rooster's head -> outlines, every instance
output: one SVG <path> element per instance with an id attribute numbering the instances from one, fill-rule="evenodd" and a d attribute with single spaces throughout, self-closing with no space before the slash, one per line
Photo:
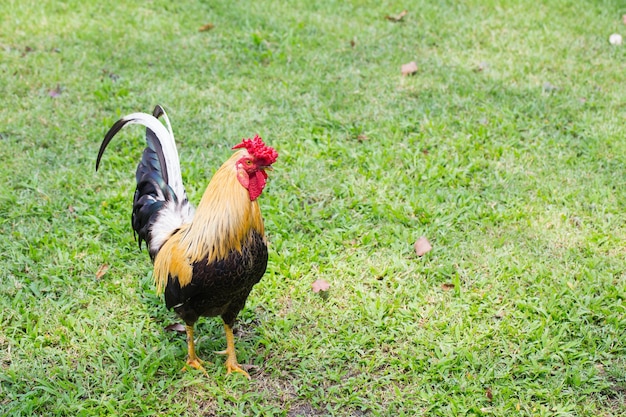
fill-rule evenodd
<path id="1" fill-rule="evenodd" d="M 271 170 L 272 164 L 276 161 L 278 154 L 275 149 L 266 145 L 260 136 L 256 135 L 253 139 L 243 139 L 242 142 L 234 146 L 233 149 L 244 149 L 248 152 L 243 153 L 243 156 L 237 160 L 236 165 L 238 179 L 242 186 L 248 190 L 251 202 L 256 200 L 262 192 L 266 184 L 267 175 L 266 170 Z"/>

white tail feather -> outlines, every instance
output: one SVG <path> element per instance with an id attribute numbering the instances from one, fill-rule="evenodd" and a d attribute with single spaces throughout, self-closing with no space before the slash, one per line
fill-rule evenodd
<path id="1" fill-rule="evenodd" d="M 154 132 L 161 144 L 165 160 L 167 167 L 168 183 L 175 193 L 179 200 L 184 199 L 186 195 L 182 181 L 179 158 L 172 130 L 167 115 L 163 113 L 167 125 L 167 129 L 158 119 L 151 115 L 146 113 L 139 112 L 128 115 L 123 118 L 129 124 L 139 124 L 148 128 Z"/>

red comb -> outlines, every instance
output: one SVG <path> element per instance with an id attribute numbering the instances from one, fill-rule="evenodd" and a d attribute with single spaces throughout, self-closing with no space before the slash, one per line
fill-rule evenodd
<path id="1" fill-rule="evenodd" d="M 248 152 L 251 155 L 263 165 L 269 166 L 275 162 L 278 156 L 278 154 L 272 147 L 266 146 L 261 137 L 255 135 L 254 139 L 242 139 L 242 142 L 234 146 L 232 149 L 236 149 L 245 148 Z"/>

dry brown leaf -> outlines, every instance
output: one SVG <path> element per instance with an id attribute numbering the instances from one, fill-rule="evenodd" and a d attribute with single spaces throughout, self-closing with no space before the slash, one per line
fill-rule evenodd
<path id="1" fill-rule="evenodd" d="M 408 63 L 401 66 L 401 72 L 403 76 L 412 75 L 416 73 L 418 69 L 416 62 L 412 61 Z"/>
<path id="2" fill-rule="evenodd" d="M 241 368 L 245 370 L 246 371 L 256 371 L 260 369 L 260 366 L 251 364 L 240 364 Z"/>
<path id="3" fill-rule="evenodd" d="M 351 39 L 350 41 L 350 45 L 353 49 L 356 45 L 356 43 L 355 39 Z"/>
<path id="4" fill-rule="evenodd" d="M 107 272 L 109 268 L 110 267 L 106 264 L 102 264 L 97 271 L 95 276 L 97 280 L 101 279 Z"/>
<path id="5" fill-rule="evenodd" d="M 549 82 L 544 82 L 543 87 L 544 92 L 549 93 L 556 92 L 559 88 L 556 86 Z"/>
<path id="6" fill-rule="evenodd" d="M 326 281 L 322 279 L 318 279 L 311 284 L 313 292 L 315 293 L 319 293 L 321 291 L 326 291 L 330 288 L 330 284 Z"/>
<path id="7" fill-rule="evenodd" d="M 441 285 L 441 288 L 445 291 L 453 290 L 455 287 L 456 286 L 452 283 L 445 283 Z"/>
<path id="8" fill-rule="evenodd" d="M 402 21 L 405 16 L 406 16 L 408 12 L 407 10 L 403 10 L 403 11 L 396 15 L 389 15 L 385 16 L 385 20 L 386 19 L 393 22 L 398 22 Z"/>
<path id="9" fill-rule="evenodd" d="M 214 24 L 210 23 L 203 25 L 199 28 L 199 32 L 209 31 L 213 29 L 215 26 Z"/>
<path id="10" fill-rule="evenodd" d="M 488 400 L 491 401 L 493 400 L 493 395 L 492 391 L 490 387 L 487 387 L 485 393 Z"/>
<path id="11" fill-rule="evenodd" d="M 430 251 L 431 251 L 432 247 L 430 243 L 427 238 L 422 236 L 414 243 L 414 248 L 416 255 L 421 257 L 422 256 Z"/>
<path id="12" fill-rule="evenodd" d="M 119 80 L 120 76 L 117 74 L 113 72 L 112 72 L 105 68 L 101 72 L 103 76 L 107 76 L 109 78 L 114 82 Z"/>
<path id="13" fill-rule="evenodd" d="M 606 372 L 603 364 L 599 363 L 595 365 L 595 367 L 599 375 L 604 375 Z"/>
<path id="14" fill-rule="evenodd" d="M 58 83 L 56 87 L 56 88 L 49 90 L 48 95 L 53 98 L 56 98 L 60 96 L 62 92 L 61 86 Z"/>
<path id="15" fill-rule="evenodd" d="M 186 330 L 184 325 L 180 323 L 174 323 L 164 327 L 165 332 L 166 331 L 173 331 L 179 333 L 186 333 Z"/>
<path id="16" fill-rule="evenodd" d="M 21 57 L 23 57 L 27 55 L 29 53 L 33 51 L 33 48 L 29 46 L 26 46 L 24 50 L 21 55 Z"/>
<path id="17" fill-rule="evenodd" d="M 484 62 L 480 62 L 474 69 L 475 72 L 480 72 L 484 71 L 488 69 L 489 65 L 488 63 L 483 61 Z"/>

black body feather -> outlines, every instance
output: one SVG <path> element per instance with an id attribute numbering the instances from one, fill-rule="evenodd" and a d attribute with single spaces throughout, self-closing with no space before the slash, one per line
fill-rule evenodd
<path id="1" fill-rule="evenodd" d="M 195 323 L 200 316 L 210 317 L 221 316 L 224 322 L 232 327 L 238 314 L 243 308 L 247 298 L 254 285 L 259 282 L 266 270 L 268 259 L 268 249 L 263 237 L 258 233 L 253 231 L 246 245 L 244 245 L 241 252 L 234 250 L 224 259 L 207 263 L 207 259 L 194 263 L 193 268 L 193 277 L 190 283 L 181 288 L 178 280 L 168 276 L 168 282 L 165 289 L 165 298 L 167 309 L 174 308 L 175 312 L 189 325 Z"/>

